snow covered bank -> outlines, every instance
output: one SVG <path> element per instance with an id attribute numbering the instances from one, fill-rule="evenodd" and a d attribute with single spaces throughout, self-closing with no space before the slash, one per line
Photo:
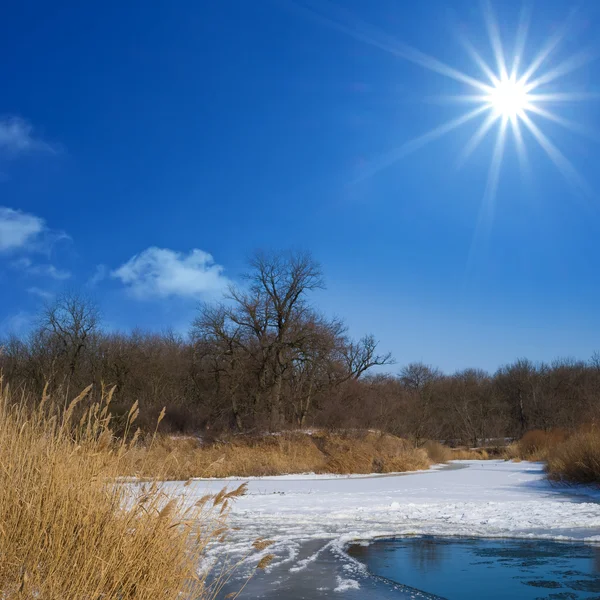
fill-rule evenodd
<path id="1" fill-rule="evenodd" d="M 465 461 L 462 468 L 452 468 L 394 476 L 346 477 L 316 476 L 254 479 L 248 480 L 248 494 L 236 501 L 232 511 L 232 526 L 240 529 L 232 532 L 230 549 L 232 553 L 247 551 L 252 540 L 260 536 L 274 539 L 277 543 L 268 550 L 278 555 L 272 566 L 273 573 L 296 573 L 314 566 L 323 555 L 332 551 L 338 555 L 346 542 L 356 539 L 367 540 L 375 537 L 417 534 L 489 537 L 528 537 L 600 541 L 600 493 L 590 489 L 555 487 L 544 479 L 543 464 L 496 461 Z M 209 492 L 215 492 L 233 480 L 196 481 L 186 488 L 190 501 Z M 347 559 L 333 586 L 353 590 L 350 580 L 358 581 L 360 566 Z M 182 491 L 181 483 L 168 483 L 164 489 L 173 495 Z M 307 546 L 314 550 L 306 556 Z M 354 571 L 355 578 L 346 574 Z"/>

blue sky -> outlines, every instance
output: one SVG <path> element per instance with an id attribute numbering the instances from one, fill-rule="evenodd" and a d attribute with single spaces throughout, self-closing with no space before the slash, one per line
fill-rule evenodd
<path id="1" fill-rule="evenodd" d="M 574 5 L 566 0 L 547 0 L 535 3 L 522 63 L 526 66 L 552 36 L 563 35 L 536 75 L 565 64 L 575 67 L 545 86 L 545 93 L 579 93 L 581 101 L 547 105 L 561 118 L 578 122 L 581 132 L 534 114 L 531 118 L 586 182 L 578 185 L 556 166 L 531 133 L 523 134 L 528 163 L 524 168 L 509 130 L 492 212 L 481 212 L 491 202 L 485 191 L 496 140 L 497 123 L 464 162 L 458 158 L 484 118 L 475 119 L 418 149 L 405 144 L 472 109 L 464 103 L 440 101 L 440 97 L 474 92 L 467 85 L 417 64 L 412 47 L 481 80 L 485 76 L 459 42 L 466 37 L 496 71 L 485 22 L 485 6 L 471 0 L 304 2 L 285 0 L 201 2 L 107 2 L 101 4 L 22 2 L 6 7 L 0 26 L 0 81 L 0 330 L 26 332 L 42 302 L 63 289 L 83 289 L 99 303 L 107 326 L 186 329 L 199 300 L 217 297 L 224 284 L 238 281 L 248 255 L 256 249 L 308 249 L 322 262 L 328 286 L 314 301 L 328 313 L 343 316 L 356 336 L 371 331 L 401 364 L 418 359 L 450 370 L 472 366 L 490 369 L 521 356 L 544 361 L 560 356 L 586 358 L 600 348 L 600 247 L 598 135 L 600 124 L 600 61 L 593 60 L 599 49 L 600 5 L 592 0 Z M 522 4 L 516 1 L 492 3 L 507 56 L 511 61 Z M 384 161 L 400 149 L 400 159 Z"/>

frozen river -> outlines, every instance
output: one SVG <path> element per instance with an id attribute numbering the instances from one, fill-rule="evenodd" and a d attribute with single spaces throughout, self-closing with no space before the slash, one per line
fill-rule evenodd
<path id="1" fill-rule="evenodd" d="M 345 552 L 349 543 L 358 540 L 365 543 L 378 538 L 390 538 L 410 535 L 446 537 L 509 538 L 600 542 L 600 493 L 589 488 L 553 486 L 544 479 L 543 465 L 537 463 L 494 461 L 469 461 L 423 472 L 390 476 L 328 476 L 304 475 L 235 480 L 197 481 L 184 489 L 191 501 L 209 491 L 215 492 L 228 483 L 231 487 L 248 480 L 248 494 L 236 501 L 231 514 L 232 532 L 227 550 L 233 558 L 247 553 L 254 539 L 262 536 L 276 541 L 265 553 L 272 552 L 276 557 L 267 572 L 257 577 L 249 584 L 243 597 L 277 597 L 285 592 L 286 598 L 347 597 L 388 597 L 380 581 L 368 574 L 363 564 Z M 394 597 L 419 597 L 418 592 L 396 588 Z M 182 484 L 173 482 L 165 485 L 170 494 L 180 493 Z M 253 553 L 247 564 L 256 564 L 261 553 Z M 246 569 L 240 569 L 237 576 L 245 577 Z"/>

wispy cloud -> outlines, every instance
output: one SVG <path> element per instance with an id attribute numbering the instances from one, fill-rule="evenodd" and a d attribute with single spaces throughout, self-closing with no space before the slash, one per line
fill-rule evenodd
<path id="1" fill-rule="evenodd" d="M 150 247 L 133 257 L 120 267 L 111 273 L 112 277 L 119 279 L 135 297 L 142 299 L 176 297 L 197 298 L 203 295 L 221 291 L 228 285 L 229 281 L 223 274 L 223 267 L 215 263 L 211 255 L 199 249 L 194 249 L 188 254 L 156 247 Z"/>
<path id="2" fill-rule="evenodd" d="M 8 251 L 24 247 L 31 243 L 47 229 L 44 220 L 39 217 L 6 207 L 0 207 L 0 252 Z"/>
<path id="3" fill-rule="evenodd" d="M 46 142 L 34 135 L 34 127 L 27 121 L 19 117 L 11 116 L 9 117 L 0 118 L 0 151 L 5 155 L 9 157 L 14 157 L 33 152 L 43 152 L 56 153 L 59 148 Z"/>
<path id="4" fill-rule="evenodd" d="M 35 264 L 29 257 L 23 257 L 9 264 L 13 269 L 21 271 L 28 275 L 48 277 L 57 280 L 62 281 L 70 278 L 72 274 L 68 271 L 60 269 L 51 264 Z"/>
<path id="5" fill-rule="evenodd" d="M 44 300 L 49 300 L 53 298 L 54 294 L 51 292 L 34 286 L 27 289 L 27 292 L 31 294 L 39 297 L 43 299 Z"/>
<path id="6" fill-rule="evenodd" d="M 12 315 L 7 317 L 0 321 L 0 332 L 4 334 L 21 335 L 29 330 L 34 323 L 35 319 L 35 315 L 22 310 Z"/>
<path id="7" fill-rule="evenodd" d="M 62 240 L 70 240 L 69 236 L 63 232 L 50 229 L 43 218 L 38 216 L 0 205 L 0 254 L 17 252 L 26 253 L 36 252 L 49 254 L 56 243 Z"/>
<path id="8" fill-rule="evenodd" d="M 106 278 L 109 274 L 109 270 L 107 266 L 103 264 L 97 265 L 93 275 L 89 279 L 87 283 L 88 286 L 93 287 L 97 285 Z"/>

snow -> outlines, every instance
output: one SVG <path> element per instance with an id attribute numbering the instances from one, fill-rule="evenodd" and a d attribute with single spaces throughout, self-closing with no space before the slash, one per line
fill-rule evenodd
<path id="1" fill-rule="evenodd" d="M 537 538 L 568 540 L 600 541 L 600 492 L 592 488 L 556 486 L 546 481 L 542 463 L 494 461 L 458 461 L 448 467 L 422 472 L 387 476 L 346 476 L 338 477 L 311 475 L 229 480 L 195 481 L 183 490 L 182 483 L 166 483 L 164 489 L 170 494 L 186 493 L 190 502 L 209 492 L 217 493 L 225 484 L 231 488 L 243 481 L 248 481 L 248 493 L 233 503 L 231 518 L 232 531 L 227 548 L 229 554 L 246 553 L 252 541 L 261 535 L 276 541 L 265 553 L 272 552 L 277 556 L 270 569 L 295 573 L 311 568 L 328 553 L 343 553 L 344 546 L 351 541 L 412 534 L 450 536 Z M 354 564 L 347 554 L 343 569 L 354 569 L 355 574 L 340 572 L 330 589 L 346 590 L 359 585 L 356 575 L 361 569 L 360 563 Z M 305 549 L 314 548 L 307 556 Z"/>
<path id="2" fill-rule="evenodd" d="M 338 585 L 334 589 L 335 592 L 341 592 L 353 589 L 359 589 L 360 587 L 359 582 L 353 579 L 344 579 L 338 575 L 336 579 Z"/>

